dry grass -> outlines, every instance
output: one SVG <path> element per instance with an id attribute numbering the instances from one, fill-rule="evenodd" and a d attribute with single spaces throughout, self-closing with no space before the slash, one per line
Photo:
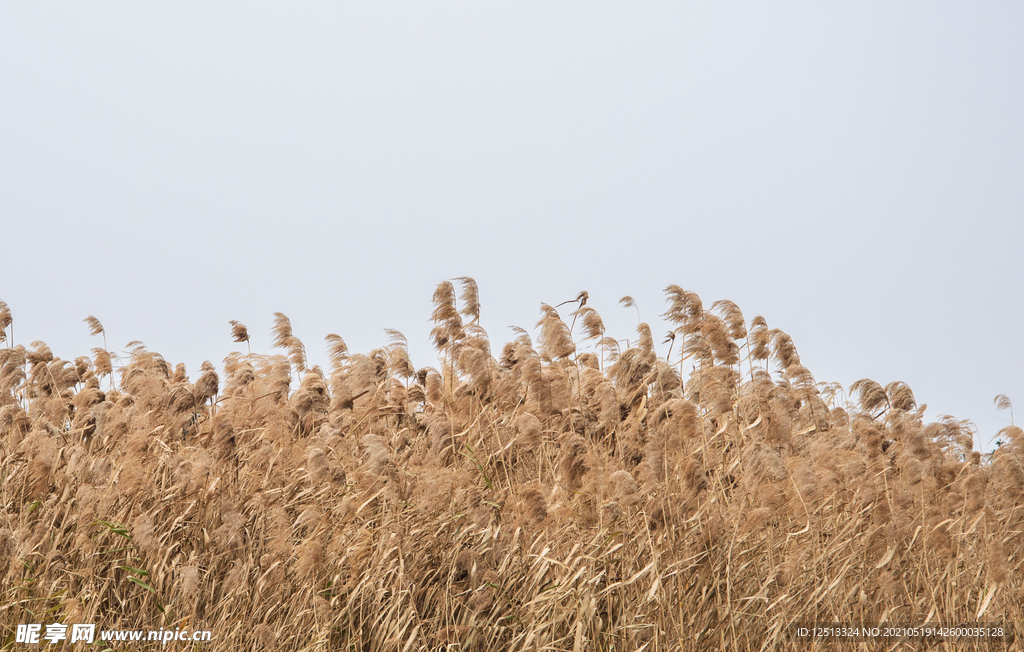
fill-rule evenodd
<path id="1" fill-rule="evenodd" d="M 856 383 L 857 407 L 837 405 L 840 387 L 815 383 L 788 335 L 755 318 L 749 332 L 737 305 L 720 301 L 706 311 L 698 296 L 674 286 L 667 289 L 673 358 L 658 358 L 650 328 L 641 323 L 633 348 L 620 349 L 582 293 L 566 318 L 544 304 L 536 347 L 524 330 L 495 357 L 479 321 L 480 303 L 473 279 L 459 279 L 463 292 L 444 282 L 436 292 L 433 335 L 441 366 L 416 370 L 400 333 L 391 332 L 388 347 L 352 355 L 338 335 L 327 336 L 331 370 L 306 369 L 305 347 L 280 313 L 273 332 L 285 355 L 234 354 L 225 361 L 222 377 L 208 364 L 196 381 L 137 342 L 117 372 L 105 347 L 74 361 L 59 360 L 43 343 L 13 347 L 10 312 L 0 303 L 5 346 L 0 352 L 0 645 L 12 644 L 15 623 L 94 622 L 106 629 L 199 628 L 213 630 L 216 640 L 198 650 L 542 650 L 811 649 L 787 637 L 793 622 L 1023 622 L 1020 582 L 1024 432 L 1012 426 L 992 459 L 974 453 L 970 430 L 952 418 L 926 424 L 909 386 Z M 245 326 L 232 321 L 232 339 L 248 343 Z M 102 324 L 90 317 L 90 332 L 102 335 Z"/>

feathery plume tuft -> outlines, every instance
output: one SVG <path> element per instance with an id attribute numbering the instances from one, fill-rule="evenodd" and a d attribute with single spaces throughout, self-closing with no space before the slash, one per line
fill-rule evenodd
<path id="1" fill-rule="evenodd" d="M 1009 410 L 1011 419 L 1011 425 L 1014 423 L 1013 416 L 1012 404 L 1008 396 L 1004 394 L 1000 394 L 995 397 L 994 402 L 996 409 L 1000 411 L 1005 410 Z"/>
<path id="2" fill-rule="evenodd" d="M 435 325 L 431 332 L 431 337 L 436 350 L 440 353 L 456 343 L 463 337 L 463 325 L 458 311 L 455 306 L 455 290 L 451 282 L 445 281 L 438 285 L 433 296 L 434 309 L 431 318 Z"/>
<path id="3" fill-rule="evenodd" d="M 388 362 L 388 369 L 395 376 L 408 380 L 416 375 L 416 370 L 409 356 L 406 337 L 400 332 L 394 329 L 386 329 L 390 344 L 387 348 Z"/>
<path id="4" fill-rule="evenodd" d="M 603 321 L 597 311 L 591 307 L 587 306 L 583 306 L 574 313 L 574 318 L 578 317 L 582 317 L 581 322 L 585 339 L 589 340 L 603 337 L 605 331 L 605 327 Z"/>
<path id="5" fill-rule="evenodd" d="M 773 346 L 774 346 L 773 354 L 780 370 L 784 372 L 789 368 L 800 364 L 800 358 L 798 354 L 794 343 L 791 337 L 781 330 L 776 329 L 770 332 Z"/>
<path id="6" fill-rule="evenodd" d="M 305 347 L 298 337 L 293 336 L 289 338 L 288 349 L 288 356 L 292 366 L 299 374 L 307 372 Z"/>
<path id="7" fill-rule="evenodd" d="M 219 378 L 214 366 L 209 361 L 205 361 L 201 367 L 202 373 L 199 379 L 196 381 L 195 388 L 196 399 L 201 402 L 215 397 L 219 390 Z"/>
<path id="8" fill-rule="evenodd" d="M 546 303 L 541 303 L 541 309 L 543 316 L 537 323 L 537 327 L 541 329 L 539 340 L 541 354 L 548 359 L 553 360 L 564 358 L 575 352 L 575 346 L 570 335 L 568 326 L 563 322 L 554 308 Z"/>
<path id="9" fill-rule="evenodd" d="M 0 343 L 5 342 L 7 338 L 6 329 L 11 326 L 13 319 L 8 304 L 0 300 Z"/>
<path id="10" fill-rule="evenodd" d="M 752 346 L 750 353 L 751 358 L 756 361 L 766 361 L 770 356 L 770 349 L 771 333 L 764 318 L 759 315 L 753 319 L 749 342 Z"/>
<path id="11" fill-rule="evenodd" d="M 93 348 L 95 371 L 97 375 L 108 375 L 112 374 L 112 364 L 109 352 L 101 348 Z"/>
<path id="12" fill-rule="evenodd" d="M 104 333 L 104 329 L 102 325 L 98 319 L 93 316 L 89 316 L 82 321 L 87 323 L 89 327 L 90 331 L 90 335 L 94 336 Z"/>
<path id="13" fill-rule="evenodd" d="M 280 312 L 274 312 L 275 319 L 272 332 L 274 337 L 272 345 L 276 348 L 288 349 L 291 343 L 291 339 L 293 336 L 292 327 L 289 318 L 284 314 Z"/>
<path id="14" fill-rule="evenodd" d="M 289 360 L 297 375 L 306 372 L 306 357 L 305 348 L 301 340 L 294 335 L 289 318 L 281 312 L 276 312 L 273 330 L 273 347 L 287 350 Z"/>
<path id="15" fill-rule="evenodd" d="M 733 302 L 729 300 L 720 300 L 712 303 L 712 310 L 718 311 L 721 316 L 725 321 L 729 329 L 729 336 L 736 341 L 747 337 L 747 331 L 742 313 L 737 305 Z"/>
<path id="16" fill-rule="evenodd" d="M 230 322 L 233 341 L 239 343 L 249 341 L 249 334 L 245 325 L 235 320 L 231 320 Z"/>
<path id="17" fill-rule="evenodd" d="M 462 316 L 469 320 L 471 324 L 479 321 L 480 313 L 479 291 L 476 281 L 470 277 L 458 277 L 456 280 L 460 282 L 462 286 L 462 291 L 460 298 L 463 304 L 461 311 Z"/>
<path id="18" fill-rule="evenodd" d="M 878 383 L 870 379 L 862 379 L 853 383 L 850 387 L 851 391 L 859 395 L 859 402 L 863 410 L 867 412 L 872 412 L 884 406 L 889 406 L 889 398 L 884 388 Z"/>
<path id="19" fill-rule="evenodd" d="M 900 381 L 895 381 L 886 385 L 884 389 L 889 400 L 889 404 L 893 407 L 900 410 L 907 411 L 913 410 L 916 406 L 916 401 L 913 392 L 907 383 Z"/>
<path id="20" fill-rule="evenodd" d="M 642 321 L 640 316 L 639 309 L 638 305 L 633 297 L 626 295 L 619 300 L 619 303 L 624 307 L 628 308 L 632 307 L 636 310 L 638 322 Z"/>
<path id="21" fill-rule="evenodd" d="M 332 374 L 340 373 L 348 359 L 348 347 L 342 338 L 336 334 L 330 334 L 325 337 L 325 340 L 328 344 L 328 359 Z"/>
<path id="22" fill-rule="evenodd" d="M 696 331 L 704 315 L 702 302 L 698 294 L 686 290 L 677 285 L 670 285 L 663 290 L 670 300 L 669 310 L 663 315 L 666 319 L 676 325 L 686 335 Z"/>

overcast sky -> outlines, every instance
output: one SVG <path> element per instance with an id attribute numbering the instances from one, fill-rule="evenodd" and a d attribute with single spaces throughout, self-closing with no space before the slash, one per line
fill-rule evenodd
<path id="1" fill-rule="evenodd" d="M 0 298 L 12 307 L 17 342 L 46 341 L 59 357 L 73 358 L 98 345 L 81 319 L 93 314 L 105 324 L 112 349 L 138 339 L 194 374 L 205 358 L 219 362 L 232 349 L 228 319 L 248 324 L 255 350 L 268 353 L 273 312 L 286 312 L 314 362 L 323 362 L 323 336 L 336 331 L 359 353 L 386 344 L 385 327 L 405 331 L 417 366 L 437 363 L 428 341 L 432 289 L 445 278 L 474 276 L 481 286 L 482 318 L 497 351 L 511 336 L 508 325 L 534 326 L 540 302 L 559 303 L 586 289 L 615 337 L 633 338 L 637 317 L 617 302 L 628 293 L 659 335 L 665 285 L 678 284 L 711 302 L 725 298 L 792 335 L 805 364 L 819 381 L 906 380 L 933 418 L 947 413 L 977 423 L 983 451 L 1010 417 L 992 406 L 995 394 L 1008 393 L 1024 416 L 1022 258 L 1024 223 L 1024 6 L 1020 2 L 594 3 L 107 3 L 4 3 L 0 11 Z"/>

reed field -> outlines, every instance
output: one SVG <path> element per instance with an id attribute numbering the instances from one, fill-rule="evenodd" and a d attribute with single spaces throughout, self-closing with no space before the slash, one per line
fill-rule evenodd
<path id="1" fill-rule="evenodd" d="M 790 336 L 725 300 L 706 307 L 698 296 L 675 285 L 666 289 L 668 338 L 640 323 L 635 333 L 608 333 L 585 293 L 557 308 L 543 304 L 535 334 L 519 329 L 510 343 L 492 343 L 479 324 L 480 300 L 472 278 L 440 283 L 433 298 L 434 367 L 413 364 L 403 334 L 389 330 L 386 345 L 367 353 L 350 352 L 339 335 L 326 336 L 327 368 L 307 367 L 306 349 L 284 314 L 276 314 L 273 353 L 250 352 L 246 326 L 235 321 L 209 338 L 234 339 L 240 349 L 217 367 L 207 362 L 194 376 L 137 342 L 115 357 L 96 318 L 69 327 L 90 329 L 98 346 L 86 356 L 60 359 L 42 341 L 25 345 L 6 304 L 0 307 L 0 650 L 87 649 L 79 643 L 15 643 L 19 623 L 96 623 L 97 630 L 198 629 L 214 633 L 209 642 L 109 643 L 109 649 L 431 651 L 1014 649 L 1015 643 L 930 641 L 814 642 L 793 636 L 796 623 L 1001 623 L 1010 631 L 1024 625 L 1020 577 L 1024 523 L 1024 430 L 1007 426 L 991 456 L 975 452 L 971 426 L 948 416 L 931 422 L 906 383 L 861 380 L 846 389 L 814 380 Z"/>

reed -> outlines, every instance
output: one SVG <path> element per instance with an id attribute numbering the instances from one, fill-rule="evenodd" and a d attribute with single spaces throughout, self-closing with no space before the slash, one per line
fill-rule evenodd
<path id="1" fill-rule="evenodd" d="M 469 277 L 438 285 L 432 318 L 440 368 L 413 366 L 403 334 L 389 330 L 388 345 L 365 354 L 351 353 L 339 335 L 327 335 L 329 371 L 307 367 L 306 351 L 286 315 L 275 314 L 274 343 L 285 355 L 252 353 L 246 326 L 234 321 L 227 335 L 248 349 L 228 356 L 220 370 L 207 362 L 196 380 L 138 342 L 116 374 L 105 345 L 88 356 L 63 361 L 39 341 L 27 347 L 14 342 L 9 308 L 0 304 L 0 521 L 0 646 L 12 645 L 16 623 L 93 622 L 105 629 L 212 629 L 214 641 L 186 649 L 227 650 L 730 650 L 808 649 L 788 635 L 792 624 L 808 622 L 1001 622 L 1020 628 L 1024 614 L 1020 575 L 1024 530 L 1024 431 L 1011 424 L 993 455 L 975 453 L 969 424 L 948 417 L 930 423 L 906 383 L 854 382 L 854 405 L 836 404 L 841 387 L 817 383 L 801 361 L 792 338 L 758 317 L 748 327 L 737 305 L 721 300 L 706 311 L 700 297 L 675 285 L 667 289 L 674 356 L 659 358 L 647 323 L 621 351 L 584 293 L 567 324 L 555 307 L 542 303 L 537 346 L 524 329 L 495 356 L 480 322 L 479 289 Z M 99 321 L 89 317 L 90 332 L 104 334 Z"/>

